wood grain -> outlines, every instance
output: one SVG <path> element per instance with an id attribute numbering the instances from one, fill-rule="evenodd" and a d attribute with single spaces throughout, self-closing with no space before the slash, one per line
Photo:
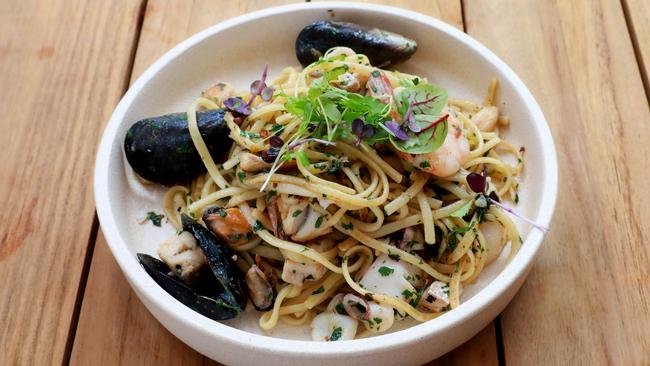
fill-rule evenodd
<path id="1" fill-rule="evenodd" d="M 0 215 L 0 269 L 3 279 L 0 288 L 0 364 L 60 364 L 67 358 L 69 329 L 74 322 L 77 298 L 89 239 L 93 233 L 94 207 L 92 196 L 92 171 L 97 143 L 104 124 L 125 88 L 137 26 L 141 0 L 87 4 L 83 1 L 56 2 L 41 0 L 15 2 L 0 2 L 0 114 L 0 147 L 0 201 L 4 205 Z"/>
<path id="2" fill-rule="evenodd" d="M 650 113 L 620 2 L 614 1 L 513 1 L 467 2 L 464 10 L 467 32 L 491 48 L 519 73 L 539 101 L 551 126 L 558 152 L 560 177 L 558 204 L 551 230 L 527 282 L 502 316 L 505 358 L 508 365 L 571 364 L 599 365 L 604 364 L 637 365 L 650 363 L 650 282 L 650 234 L 650 197 L 647 193 L 647 183 L 650 178 L 647 159 L 650 154 Z"/>
<path id="3" fill-rule="evenodd" d="M 72 354 L 71 363 L 80 365 L 93 364 L 143 364 L 184 365 L 215 364 L 210 360 L 205 358 L 185 345 L 162 327 L 144 307 L 131 290 L 108 249 L 104 237 L 99 234 L 91 267 Z M 152 62 L 170 48 L 190 35 L 221 20 L 266 6 L 276 5 L 282 2 L 234 2 L 194 1 L 190 5 L 181 1 L 167 2 L 150 0 L 147 7 L 133 70 L 134 79 Z M 491 324 L 471 341 L 429 365 L 497 364 L 496 344 L 493 326 Z M 462 15 L 459 1 L 386 1 L 382 3 L 413 9 L 443 19 L 462 30 Z"/>
<path id="4" fill-rule="evenodd" d="M 635 48 L 637 59 L 643 80 L 645 85 L 646 95 L 650 101 L 650 83 L 649 79 L 650 67 L 650 2 L 646 0 L 621 0 L 625 11 L 628 24 L 628 29 Z"/>

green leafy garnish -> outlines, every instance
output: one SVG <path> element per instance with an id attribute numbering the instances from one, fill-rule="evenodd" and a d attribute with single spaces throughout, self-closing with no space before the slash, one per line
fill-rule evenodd
<path id="1" fill-rule="evenodd" d="M 378 270 L 378 271 L 382 277 L 384 277 L 388 276 L 394 272 L 394 269 L 390 267 L 385 266 L 381 266 Z"/>
<path id="2" fill-rule="evenodd" d="M 460 208 L 450 214 L 451 217 L 461 218 L 467 215 L 471 208 L 474 202 L 474 200 L 470 200 L 464 205 Z"/>
<path id="3" fill-rule="evenodd" d="M 253 226 L 253 231 L 256 232 L 265 229 L 265 228 L 262 223 L 258 220 L 256 220 L 255 224 Z"/>
<path id="4" fill-rule="evenodd" d="M 457 235 L 461 235 L 466 233 L 470 230 L 472 229 L 472 225 L 470 225 L 465 227 L 459 228 L 455 228 L 448 234 L 447 245 L 448 250 L 452 252 L 456 249 L 458 242 Z"/>
<path id="5" fill-rule="evenodd" d="M 323 286 L 320 286 L 320 287 L 313 291 L 312 294 L 312 295 L 316 295 L 324 292 L 325 290 Z"/>
<path id="6" fill-rule="evenodd" d="M 439 116 L 442 109 L 446 104 L 448 99 L 446 90 L 431 84 L 422 84 L 418 82 L 418 84 L 400 89 L 399 95 L 395 96 L 398 104 L 398 112 L 404 119 L 404 124 L 408 126 L 407 131 L 408 139 L 404 141 L 391 136 L 391 141 L 396 148 L 401 151 L 412 154 L 424 154 L 429 153 L 437 149 L 443 143 L 448 131 L 448 125 L 445 116 Z"/>
<path id="7" fill-rule="evenodd" d="M 414 296 L 417 294 L 407 289 L 405 289 L 402 293 L 402 294 L 406 300 L 407 298 L 407 300 L 413 296 Z"/>
<path id="8" fill-rule="evenodd" d="M 294 218 L 300 215 L 303 211 L 301 210 L 296 210 L 292 213 L 292 217 L 294 217 Z"/>
<path id="9" fill-rule="evenodd" d="M 295 154 L 297 159 L 300 161 L 301 165 L 306 166 L 307 166 L 311 163 L 310 162 L 305 152 L 303 151 L 296 151 Z"/>
<path id="10" fill-rule="evenodd" d="M 323 216 L 321 216 L 323 215 L 319 216 L 315 223 L 315 228 L 320 228 L 320 227 L 322 224 L 323 220 Z"/>
<path id="11" fill-rule="evenodd" d="M 164 216 L 163 214 L 156 214 L 155 212 L 151 211 L 149 212 L 147 212 L 146 220 L 150 220 L 154 226 L 161 227 L 161 223 Z"/>
<path id="12" fill-rule="evenodd" d="M 337 341 L 341 338 L 342 334 L 342 328 L 340 327 L 335 327 L 333 330 L 329 339 L 329 341 Z"/>

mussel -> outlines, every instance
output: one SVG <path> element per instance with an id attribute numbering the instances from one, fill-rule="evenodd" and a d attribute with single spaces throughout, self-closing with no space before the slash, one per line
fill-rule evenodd
<path id="1" fill-rule="evenodd" d="M 137 256 L 140 263 L 151 277 L 166 291 L 182 303 L 201 314 L 213 320 L 224 320 L 234 318 L 241 310 L 238 306 L 234 306 L 227 302 L 222 295 L 221 288 L 213 281 L 204 274 L 200 276 L 198 281 L 190 286 L 184 283 L 170 273 L 172 272 L 164 262 L 146 254 L 138 253 Z M 208 282 L 212 282 L 211 286 Z"/>
<path id="2" fill-rule="evenodd" d="M 350 22 L 318 21 L 304 27 L 298 36 L 295 45 L 297 58 L 302 65 L 306 66 L 319 59 L 328 49 L 338 46 L 349 47 L 358 53 L 365 54 L 369 59 L 372 65 L 383 68 L 390 67 L 411 57 L 418 47 L 415 41 L 395 33 L 375 28 L 367 28 Z"/>
<path id="3" fill-rule="evenodd" d="M 165 184 L 171 184 L 188 181 L 202 173 L 206 170 L 190 136 L 186 113 L 175 113 L 156 117 L 142 119 L 131 126 L 127 132 L 124 143 L 124 150 L 129 164 L 138 175 L 148 181 Z M 202 136 L 213 159 L 217 162 L 229 148 L 233 141 L 228 137 L 229 130 L 224 119 L 225 109 L 197 111 L 197 123 Z"/>
<path id="4" fill-rule="evenodd" d="M 239 269 L 234 262 L 235 252 L 224 244 L 210 231 L 186 214 L 182 214 L 181 218 L 183 229 L 193 234 L 206 257 L 209 266 L 212 270 L 213 274 L 224 289 L 224 295 L 229 304 L 238 305 L 240 309 L 244 309 L 248 299 L 244 274 Z"/>
<path id="5" fill-rule="evenodd" d="M 205 255 L 208 263 L 192 283 L 182 282 L 165 263 L 149 255 L 140 253 L 137 256 L 139 261 L 148 273 L 162 288 L 184 304 L 203 315 L 215 320 L 222 320 L 234 318 L 245 309 L 248 299 L 245 276 L 234 263 L 234 252 L 223 244 L 212 233 L 189 216 L 182 214 L 183 229 L 191 233 L 195 238 L 199 247 Z"/>

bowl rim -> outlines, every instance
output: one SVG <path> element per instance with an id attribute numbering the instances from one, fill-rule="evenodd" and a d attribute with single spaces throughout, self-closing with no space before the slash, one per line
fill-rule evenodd
<path id="1" fill-rule="evenodd" d="M 478 53 L 503 73 L 523 100 L 533 117 L 532 124 L 541 140 L 543 167 L 545 174 L 542 184 L 542 198 L 535 221 L 545 226 L 549 225 L 556 205 L 558 177 L 556 152 L 550 130 L 542 111 L 531 93 L 514 71 L 489 49 L 467 34 L 440 20 L 410 10 L 384 5 L 336 1 L 332 2 L 300 3 L 268 8 L 238 16 L 218 23 L 188 38 L 167 52 L 153 63 L 128 90 L 115 109 L 103 134 L 96 158 L 94 174 L 94 190 L 98 217 L 110 250 L 128 281 L 137 293 L 151 303 L 158 304 L 165 314 L 188 328 L 227 343 L 235 343 L 251 349 L 263 348 L 272 352 L 296 355 L 343 355 L 396 348 L 440 333 L 478 315 L 483 309 L 503 295 L 521 276 L 525 276 L 529 267 L 540 247 L 544 234 L 538 230 L 531 230 L 517 255 L 492 281 L 458 308 L 438 318 L 396 332 L 363 339 L 335 342 L 320 342 L 316 348 L 313 341 L 292 340 L 251 333 L 209 319 L 195 312 L 179 302 L 157 285 L 138 263 L 135 255 L 131 253 L 115 222 L 113 209 L 109 201 L 110 176 L 108 169 L 112 147 L 122 120 L 129 107 L 144 86 L 171 61 L 218 32 L 261 18 L 310 9 L 314 11 L 332 9 L 369 10 L 387 15 L 396 15 L 408 18 L 424 26 L 436 28 Z"/>

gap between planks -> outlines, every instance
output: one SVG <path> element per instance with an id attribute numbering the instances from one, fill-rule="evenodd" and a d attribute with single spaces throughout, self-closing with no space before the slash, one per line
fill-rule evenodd
<path id="1" fill-rule="evenodd" d="M 631 12 L 628 2 L 630 0 L 621 0 L 621 4 L 627 28 L 633 47 L 634 53 L 641 77 L 646 97 L 646 98 L 650 104 L 650 82 L 648 78 L 648 70 L 646 69 L 646 65 L 643 58 L 642 46 L 639 40 L 638 32 L 644 31 L 642 30 L 637 30 Z M 644 60 L 646 61 L 650 63 L 650 60 Z"/>

